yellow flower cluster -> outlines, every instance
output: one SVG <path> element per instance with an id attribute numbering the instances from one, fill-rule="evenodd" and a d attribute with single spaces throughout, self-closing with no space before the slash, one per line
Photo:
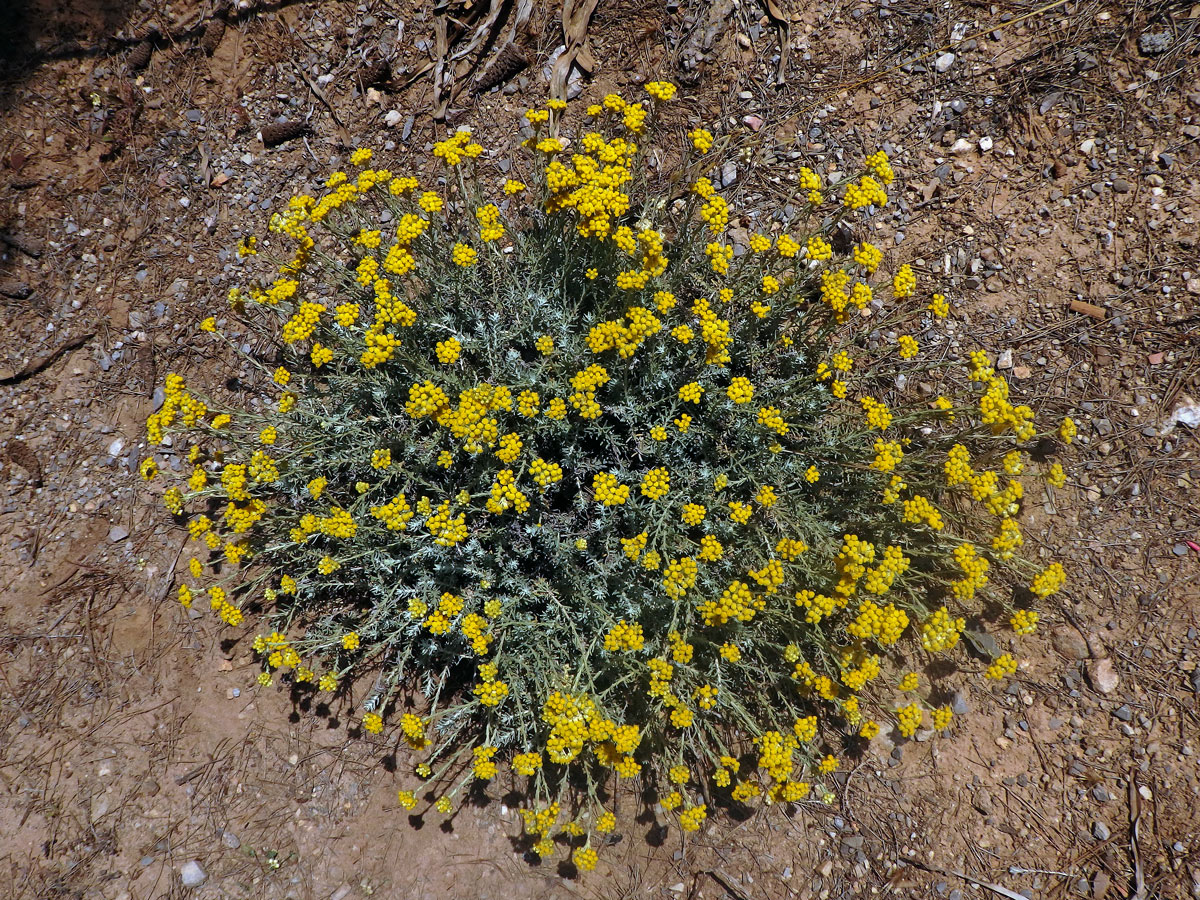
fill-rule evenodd
<path id="1" fill-rule="evenodd" d="M 1023 635 L 1033 634 L 1036 631 L 1039 618 L 1039 614 L 1035 611 L 1023 609 L 1016 611 L 1010 619 L 1010 623 L 1015 633 Z"/>
<path id="2" fill-rule="evenodd" d="M 634 307 L 628 310 L 624 318 L 628 324 L 621 320 L 606 321 L 593 327 L 588 334 L 587 343 L 593 353 L 599 354 L 615 348 L 622 359 L 626 359 L 632 356 L 644 341 L 661 330 L 663 324 L 653 313 L 642 307 Z"/>
<path id="3" fill-rule="evenodd" d="M 970 544 L 963 544 L 956 548 L 954 552 L 955 559 L 964 572 L 964 577 L 952 583 L 952 587 L 956 597 L 963 601 L 973 598 L 976 592 L 984 586 L 988 580 L 987 573 L 990 565 L 986 559 L 978 555 L 975 547 Z"/>
<path id="4" fill-rule="evenodd" d="M 745 623 L 751 621 L 757 612 L 765 608 L 765 600 L 754 596 L 748 585 L 735 579 L 723 592 L 718 600 L 708 600 L 701 603 L 697 609 L 706 625 L 723 625 L 733 620 Z"/>
<path id="5" fill-rule="evenodd" d="M 923 722 L 924 714 L 920 705 L 915 702 L 902 707 L 897 710 L 897 728 L 900 735 L 907 738 L 913 736 Z"/>
<path id="6" fill-rule="evenodd" d="M 1000 680 L 1009 675 L 1015 674 L 1017 667 L 1017 663 L 1014 657 L 1006 652 L 995 659 L 988 667 L 985 672 L 985 676 L 989 679 Z"/>
<path id="7" fill-rule="evenodd" d="M 456 167 L 465 159 L 475 159 L 483 153 L 483 147 L 477 143 L 471 141 L 471 133 L 467 130 L 460 130 L 446 140 L 434 143 L 433 154 L 436 158 L 442 159 L 449 167 Z"/>
<path id="8" fill-rule="evenodd" d="M 922 645 L 927 652 L 939 652 L 951 649 L 957 645 L 960 636 L 966 625 L 965 619 L 961 617 L 955 619 L 950 617 L 949 612 L 944 606 L 935 611 L 931 618 L 922 625 L 921 634 Z"/>
<path id="9" fill-rule="evenodd" d="M 627 623 L 623 618 L 606 634 L 603 643 L 604 649 L 610 652 L 625 651 L 634 651 L 641 650 L 645 643 L 642 627 L 639 623 Z"/>
<path id="10" fill-rule="evenodd" d="M 666 495 L 670 489 L 670 473 L 665 467 L 657 467 L 647 472 L 642 481 L 641 488 L 641 493 L 652 500 L 656 500 Z"/>
<path id="11" fill-rule="evenodd" d="M 629 485 L 622 484 L 614 474 L 601 472 L 594 476 L 592 486 L 596 500 L 606 507 L 622 505 L 629 499 Z"/>
<path id="12" fill-rule="evenodd" d="M 1066 581 L 1065 569 L 1061 564 L 1056 562 L 1049 566 L 1035 577 L 1030 585 L 1030 591 L 1037 596 L 1044 599 L 1057 592 Z"/>
<path id="13" fill-rule="evenodd" d="M 880 472 L 891 473 L 903 459 L 903 449 L 901 443 L 894 441 L 885 441 L 881 438 L 874 441 L 874 448 L 876 455 L 871 465 Z"/>

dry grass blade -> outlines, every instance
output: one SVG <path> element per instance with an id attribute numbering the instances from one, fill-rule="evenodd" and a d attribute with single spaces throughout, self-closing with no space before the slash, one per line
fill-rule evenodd
<path id="1" fill-rule="evenodd" d="M 0 377 L 0 386 L 4 386 L 18 384 L 43 372 L 65 354 L 81 347 L 95 336 L 95 332 L 89 332 L 66 341 L 48 354 L 32 362 L 22 370 L 10 376 Z"/>
<path id="2" fill-rule="evenodd" d="M 1135 779 L 1130 778 L 1128 787 L 1129 797 L 1130 839 L 1131 851 L 1134 867 L 1134 893 L 1129 900 L 1146 900 L 1146 887 L 1139 846 L 1140 804 L 1141 799 Z"/>
<path id="3" fill-rule="evenodd" d="M 791 18 L 779 4 L 778 0 L 765 0 L 766 9 L 772 25 L 778 30 L 781 50 L 776 73 L 775 84 L 780 86 L 786 83 L 786 72 L 790 56 L 791 36 Z"/>
<path id="4" fill-rule="evenodd" d="M 595 66 L 589 51 L 585 51 L 588 24 L 600 0 L 563 0 L 562 21 L 565 49 L 555 63 L 551 79 L 550 97 L 566 100 L 566 88 L 571 68 L 578 61 L 582 67 L 590 71 Z"/>
<path id="5" fill-rule="evenodd" d="M 938 874 L 954 876 L 976 886 L 993 892 L 1010 900 L 1027 900 L 1024 896 L 1000 885 L 978 879 L 964 873 L 954 870 L 943 869 L 927 865 L 914 860 L 902 860 L 905 864 L 927 871 Z"/>
<path id="6" fill-rule="evenodd" d="M 295 66 L 296 70 L 314 94 L 328 110 L 335 124 L 339 140 L 344 147 L 352 146 L 352 140 L 349 131 L 340 117 L 335 106 L 324 92 L 301 66 Z"/>

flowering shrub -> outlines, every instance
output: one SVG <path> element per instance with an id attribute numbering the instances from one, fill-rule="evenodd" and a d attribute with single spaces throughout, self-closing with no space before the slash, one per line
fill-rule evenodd
<path id="1" fill-rule="evenodd" d="M 964 652 L 986 598 L 1020 636 L 1038 625 L 1031 603 L 1060 589 L 1065 572 L 1024 562 L 1018 514 L 1029 476 L 1065 477 L 1045 456 L 1054 447 L 979 350 L 962 363 L 922 357 L 949 302 L 923 290 L 908 265 L 881 278 L 882 251 L 866 241 L 835 249 L 841 223 L 870 218 L 885 202 L 894 173 L 882 151 L 836 184 L 804 167 L 794 176 L 801 216 L 787 230 L 760 215 L 740 247 L 730 239 L 731 210 L 708 179 L 714 136 L 697 127 L 677 171 L 678 196 L 649 190 L 644 162 L 654 123 L 675 88 L 655 81 L 637 104 L 610 94 L 573 127 L 563 102 L 529 112 L 527 184 L 510 178 L 489 193 L 473 162 L 484 150 L 463 130 L 434 146 L 446 174 L 439 190 L 371 164 L 371 150 L 355 151 L 356 176 L 335 171 L 318 197 L 296 196 L 272 220 L 268 239 L 242 241 L 240 256 L 277 255 L 276 274 L 231 290 L 232 322 L 201 325 L 241 360 L 240 396 L 208 397 L 173 373 L 147 430 L 162 459 L 186 458 L 184 482 L 163 497 L 197 544 L 178 597 L 185 607 L 202 597 L 231 629 L 251 617 L 267 625 L 253 640 L 264 687 L 279 679 L 298 692 L 357 709 L 363 732 L 394 731 L 418 756 L 417 774 L 432 787 L 400 791 L 400 804 L 452 812 L 469 785 L 507 773 L 530 798 L 524 825 L 541 857 L 569 844 L 581 869 L 596 865 L 596 836 L 614 829 L 615 782 L 640 777 L 686 832 L 701 828 L 710 804 L 828 797 L 840 759 L 886 727 L 908 737 L 923 727 L 950 728 L 953 714 L 903 662 L 952 653 L 961 670 L 1000 679 L 1016 671 L 1016 656 Z"/>

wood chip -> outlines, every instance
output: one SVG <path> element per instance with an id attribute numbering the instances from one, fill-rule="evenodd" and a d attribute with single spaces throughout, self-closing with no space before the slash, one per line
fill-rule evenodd
<path id="1" fill-rule="evenodd" d="M 1070 310 L 1074 312 L 1085 314 L 1099 320 L 1106 318 L 1107 312 L 1103 307 L 1084 301 L 1078 300 L 1072 300 L 1070 304 Z"/>

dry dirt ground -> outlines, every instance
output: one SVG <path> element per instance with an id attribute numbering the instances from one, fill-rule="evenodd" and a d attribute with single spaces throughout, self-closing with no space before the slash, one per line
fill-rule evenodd
<path id="1" fill-rule="evenodd" d="M 673 127 L 708 121 L 731 141 L 726 193 L 736 209 L 776 208 L 801 160 L 824 172 L 884 144 L 906 185 L 873 236 L 889 257 L 945 284 L 955 306 L 952 324 L 929 338 L 951 352 L 985 346 L 1043 415 L 1071 413 L 1082 423 L 1066 490 L 1028 503 L 1034 552 L 1066 554 L 1072 578 L 1010 687 L 976 687 L 955 701 L 971 710 L 950 738 L 876 746 L 845 778 L 836 804 L 775 808 L 744 821 L 716 815 L 695 838 L 658 830 L 632 797 L 623 810 L 625 837 L 590 875 L 526 861 L 516 849 L 517 821 L 498 800 L 443 823 L 411 821 L 394 800 L 402 753 L 297 713 L 282 693 L 254 689 L 251 650 L 170 599 L 181 539 L 135 476 L 154 388 L 168 370 L 217 377 L 192 345 L 202 311 L 221 309 L 237 237 L 259 230 L 289 192 L 312 188 L 357 144 L 370 145 L 393 167 L 426 168 L 430 143 L 447 128 L 471 124 L 490 148 L 488 171 L 503 172 L 519 111 L 545 97 L 547 64 L 564 40 L 559 4 L 498 4 L 497 35 L 449 67 L 457 78 L 435 98 L 428 64 L 437 49 L 432 5 L 403 1 L 251 3 L 233 10 L 205 0 L 6 0 L 0 11 L 0 497 L 0 895 L 24 898 L 660 897 L 665 898 L 1055 897 L 1200 898 L 1200 719 L 1200 491 L 1196 422 L 1173 424 L 1200 396 L 1200 146 L 1200 6 L 1185 2 L 802 2 L 601 0 L 587 25 L 590 70 L 569 83 L 586 98 L 635 87 L 641 73 L 679 81 L 684 93 Z M 464 50 L 488 3 L 451 3 L 451 47 Z M 306 123 L 308 132 L 267 149 L 257 133 L 279 120 Z M 528 68 L 497 58 L 514 31 Z M 203 885 L 185 889 L 180 873 L 190 861 L 204 869 Z"/>

